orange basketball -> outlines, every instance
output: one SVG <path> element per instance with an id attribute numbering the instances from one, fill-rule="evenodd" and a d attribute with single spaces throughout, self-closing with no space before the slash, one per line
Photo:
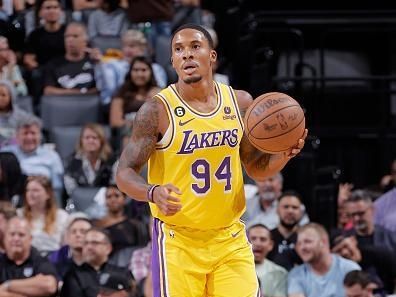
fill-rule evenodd
<path id="1" fill-rule="evenodd" d="M 244 117 L 245 131 L 250 143 L 260 150 L 269 153 L 277 153 L 286 151 L 297 144 L 298 140 L 302 137 L 305 129 L 305 118 L 303 110 L 297 101 L 284 93 L 274 92 L 263 94 L 256 98 L 248 109 Z"/>

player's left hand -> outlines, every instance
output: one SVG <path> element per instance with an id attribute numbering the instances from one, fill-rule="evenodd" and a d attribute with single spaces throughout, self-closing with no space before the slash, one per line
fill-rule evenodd
<path id="1" fill-rule="evenodd" d="M 305 129 L 304 133 L 300 139 L 298 141 L 296 145 L 291 148 L 285 153 L 287 158 L 290 159 L 294 157 L 298 154 L 299 154 L 302 149 L 303 148 L 305 144 L 305 140 L 308 134 L 308 129 Z"/>

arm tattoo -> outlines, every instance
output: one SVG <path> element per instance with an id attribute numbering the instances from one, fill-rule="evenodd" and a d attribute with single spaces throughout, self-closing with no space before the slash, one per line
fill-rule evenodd
<path id="1" fill-rule="evenodd" d="M 157 141 L 159 121 L 159 110 L 158 103 L 155 99 L 151 99 L 142 106 L 136 116 L 133 125 L 132 135 L 120 158 L 119 169 L 126 168 L 128 167 L 134 169 L 137 173 L 148 160 L 155 147 Z"/>

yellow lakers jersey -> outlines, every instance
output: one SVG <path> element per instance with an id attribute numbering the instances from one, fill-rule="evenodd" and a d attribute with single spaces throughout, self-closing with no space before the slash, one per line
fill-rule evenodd
<path id="1" fill-rule="evenodd" d="M 243 135 L 243 124 L 236 100 L 235 94 L 231 87 L 214 82 L 217 96 L 217 105 L 215 109 L 208 113 L 199 112 L 187 104 L 177 92 L 175 85 L 170 86 L 157 94 L 156 98 L 162 101 L 166 108 L 170 123 L 168 130 L 162 140 L 156 145 L 156 149 L 149 159 L 148 178 L 150 184 L 163 184 L 172 183 L 183 192 L 180 196 L 182 207 L 181 211 L 172 216 L 166 216 L 161 213 L 155 204 L 150 203 L 152 215 L 169 224 L 199 229 L 207 229 L 220 228 L 229 226 L 239 219 L 245 209 L 245 202 L 242 171 L 239 153 L 240 142 Z"/>

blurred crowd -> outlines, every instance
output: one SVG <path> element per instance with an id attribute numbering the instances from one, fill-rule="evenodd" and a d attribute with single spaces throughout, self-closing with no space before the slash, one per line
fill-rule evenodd
<path id="1" fill-rule="evenodd" d="M 173 30 L 182 24 L 192 22 L 204 25 L 211 33 L 216 47 L 218 42 L 213 26 L 215 16 L 201 8 L 199 0 L 148 0 L 144 1 L 100 0 L 2 0 L 0 14 L 0 296 L 135 296 L 152 296 L 150 267 L 151 263 L 151 219 L 147 205 L 126 197 L 115 185 L 115 174 L 119 153 L 131 134 L 135 114 L 146 100 L 177 78 L 169 61 L 170 39 Z M 262 297 L 388 296 L 395 291 L 396 220 L 393 215 L 395 206 L 396 160 L 388 172 L 379 183 L 380 193 L 355 188 L 350 184 L 340 184 L 338 199 L 338 226 L 330 231 L 310 220 L 303 197 L 293 189 L 283 190 L 283 175 L 278 174 L 263 181 L 245 185 L 247 208 L 243 218 L 247 225 L 247 235 L 252 245 Z M 62 112 L 62 104 L 56 107 L 61 111 L 55 120 L 72 118 L 82 107 L 82 102 L 93 97 L 97 99 L 99 114 L 96 121 L 81 121 L 64 124 L 49 123 L 44 114 L 46 102 L 53 100 L 66 104 L 73 98 L 81 101 L 81 106 L 75 104 L 68 114 Z M 227 73 L 215 73 L 215 80 L 229 83 Z M 146 168 L 141 175 L 146 177 Z"/>

